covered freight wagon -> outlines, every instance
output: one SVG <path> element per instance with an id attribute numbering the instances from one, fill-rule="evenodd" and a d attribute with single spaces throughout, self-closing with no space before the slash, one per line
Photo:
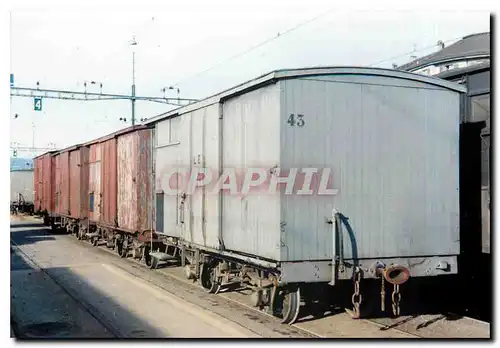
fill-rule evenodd
<path id="1" fill-rule="evenodd" d="M 199 102 L 173 110 L 147 121 L 155 127 L 155 225 L 157 232 L 174 239 L 173 246 L 181 249 L 188 276 L 198 278 L 208 291 L 217 291 L 226 284 L 249 280 L 254 287 L 254 305 L 269 307 L 287 323 L 297 320 L 302 283 L 327 283 L 334 285 L 344 279 L 381 278 L 394 285 L 394 291 L 410 277 L 437 276 L 457 273 L 457 256 L 459 252 L 459 206 L 458 177 L 459 124 L 461 111 L 460 95 L 466 89 L 454 83 L 409 73 L 385 69 L 340 67 L 281 70 L 260 77 Z"/>
<path id="2" fill-rule="evenodd" d="M 35 213 L 43 216 L 45 222 L 47 224 L 49 215 L 55 213 L 55 179 L 56 175 L 55 170 L 55 164 L 54 151 L 40 155 L 34 158 L 34 206 Z"/>
<path id="3" fill-rule="evenodd" d="M 80 145 L 75 145 L 56 152 L 51 155 L 53 178 L 48 186 L 53 186 L 53 196 L 54 202 L 52 210 L 48 211 L 49 220 L 49 224 L 55 227 L 57 225 L 70 231 L 77 231 L 80 225 L 87 223 L 87 211 L 86 207 L 88 203 L 87 195 L 88 179 L 88 147 Z M 43 185 L 46 185 L 47 180 L 43 180 Z"/>
<path id="4" fill-rule="evenodd" d="M 10 174 L 11 194 L 11 202 L 18 201 L 21 195 L 23 201 L 33 203 L 34 195 L 34 173 L 33 169 L 23 169 L 21 170 L 11 170 Z"/>
<path id="5" fill-rule="evenodd" d="M 88 202 L 86 207 L 89 225 L 82 228 L 78 237 L 88 239 L 95 245 L 104 240 L 108 246 L 115 246 L 118 253 L 122 256 L 126 256 L 133 243 L 131 236 L 137 233 L 141 235 L 151 230 L 152 212 L 152 189 L 151 130 L 144 126 L 132 126 L 84 144 L 89 148 L 89 169 L 86 195 Z"/>
<path id="6" fill-rule="evenodd" d="M 11 194 L 10 192 L 11 209 L 12 211 L 28 213 L 34 213 L 34 171 L 31 167 L 30 169 L 23 169 L 11 170 L 10 175 L 10 180 Z"/>

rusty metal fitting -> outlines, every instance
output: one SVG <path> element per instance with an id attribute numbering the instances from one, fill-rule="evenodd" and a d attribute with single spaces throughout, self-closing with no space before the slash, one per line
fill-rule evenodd
<path id="1" fill-rule="evenodd" d="M 377 278 L 382 278 L 386 265 L 383 263 L 379 261 L 374 262 L 369 269 L 369 271 L 372 275 L 373 276 Z"/>
<path id="2" fill-rule="evenodd" d="M 409 279 L 410 275 L 409 270 L 405 267 L 401 265 L 391 265 L 384 270 L 383 275 L 386 281 L 394 285 L 399 285 L 403 284 Z"/>

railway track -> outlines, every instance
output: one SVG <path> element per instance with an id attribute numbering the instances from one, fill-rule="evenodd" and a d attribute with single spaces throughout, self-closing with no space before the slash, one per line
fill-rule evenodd
<path id="1" fill-rule="evenodd" d="M 69 235 L 60 237 L 91 250 L 100 251 L 112 257 L 114 265 L 131 276 L 150 283 L 176 295 L 182 297 L 194 295 L 201 300 L 197 304 L 209 310 L 213 310 L 219 298 L 235 305 L 225 313 L 218 313 L 229 320 L 233 320 L 231 310 L 241 312 L 243 316 L 262 324 L 270 325 L 281 334 L 290 337 L 318 338 L 338 336 L 322 327 L 342 325 L 346 327 L 358 326 L 361 331 L 373 331 L 375 337 L 385 332 L 384 337 L 419 338 L 428 338 L 447 337 L 441 332 L 434 332 L 424 329 L 429 325 L 445 318 L 450 314 L 444 314 L 429 316 L 404 317 L 397 319 L 388 318 L 352 320 L 345 313 L 304 322 L 300 321 L 292 325 L 281 325 L 278 320 L 272 316 L 255 308 L 245 301 L 245 295 L 232 292 L 222 292 L 216 296 L 204 292 L 201 287 L 194 284 L 185 278 L 180 267 L 172 267 L 160 268 L 155 271 L 150 271 L 145 264 L 132 258 L 122 259 L 112 250 L 104 246 L 93 247 L 90 243 L 80 242 L 75 238 Z M 58 280 L 45 270 L 32 258 L 21 250 L 16 248 L 27 258 L 63 289 L 90 314 L 112 333 L 116 337 L 124 337 L 118 328 L 112 326 L 99 312 L 96 308 L 81 299 L 62 285 Z M 157 280 L 166 277 L 175 283 L 165 286 Z M 251 326 L 246 328 L 258 334 L 258 330 L 254 330 Z M 347 337 L 359 337 L 350 333 Z M 418 322 L 418 327 L 415 331 L 415 322 Z M 12 246 L 17 247 L 13 241 Z M 470 318 L 464 318 L 468 320 L 475 320 Z M 202 305 L 204 300 L 207 305 Z"/>
<path id="2" fill-rule="evenodd" d="M 392 318 L 368 318 L 359 320 L 360 322 L 365 323 L 375 326 L 381 331 L 399 333 L 401 337 L 412 338 L 432 338 L 443 337 L 443 332 L 430 332 L 433 330 L 425 330 L 421 333 L 415 331 L 415 324 L 419 330 L 428 326 L 440 320 L 445 320 L 450 317 L 461 317 L 453 313 L 439 313 L 434 315 L 406 316 L 394 319 Z M 201 289 L 201 287 L 191 281 L 186 279 L 183 275 L 183 271 L 181 267 L 167 267 L 157 269 L 158 273 L 178 282 L 181 282 L 192 287 Z M 231 296 L 235 293 L 227 292 L 222 292 L 216 295 L 254 312 L 267 317 L 272 321 L 279 322 L 273 316 L 254 307 L 244 301 L 243 296 Z M 291 325 L 287 325 L 279 324 L 283 327 L 289 326 L 308 334 L 314 337 L 321 338 L 328 337 L 314 331 L 313 325 L 308 325 L 307 329 L 301 321 Z M 125 260 L 146 270 L 150 271 L 145 264 L 132 258 L 126 258 Z M 114 251 L 104 246 L 98 246 L 97 248 L 117 258 L 120 258 Z M 344 320 L 354 324 L 359 321 L 351 319 L 347 314 L 342 314 Z M 489 324 L 472 318 L 462 317 L 465 320 L 476 322 L 481 325 Z M 92 247 L 90 243 L 85 243 L 88 247 Z M 316 319 L 307 323 L 309 323 L 320 320 Z M 414 325 L 408 325 L 411 321 Z M 327 316 L 324 320 L 328 320 Z M 450 330 L 446 328 L 442 330 Z M 214 296 L 213 294 L 208 296 Z"/>

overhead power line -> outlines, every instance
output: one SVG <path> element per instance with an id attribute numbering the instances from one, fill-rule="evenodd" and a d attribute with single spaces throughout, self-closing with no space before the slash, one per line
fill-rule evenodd
<path id="1" fill-rule="evenodd" d="M 325 12 L 324 12 L 317 16 L 303 22 L 302 22 L 291 28 L 286 30 L 282 33 L 280 33 L 257 44 L 244 51 L 230 57 L 221 61 L 210 67 L 200 72 L 196 73 L 173 84 L 174 87 L 193 78 L 204 74 L 208 72 L 221 65 L 246 54 L 275 40 L 282 37 L 287 34 L 307 25 L 316 20 L 327 15 L 336 9 L 331 9 Z"/>
<path id="2" fill-rule="evenodd" d="M 433 44 L 422 48 L 418 50 L 414 50 L 403 53 L 371 64 L 367 66 L 370 66 L 379 65 L 379 64 L 394 60 L 408 55 L 414 53 L 420 52 L 437 46 L 437 44 Z M 462 38 L 462 36 L 455 38 L 444 41 L 442 42 L 444 43 L 448 43 Z"/>
<path id="3" fill-rule="evenodd" d="M 75 100 L 87 101 L 98 100 L 109 100 L 130 99 L 134 98 L 137 100 L 141 100 L 181 106 L 197 101 L 197 99 L 179 98 L 154 97 L 144 96 L 134 96 L 119 94 L 100 93 L 82 92 L 65 90 L 43 89 L 19 87 L 11 87 L 11 96 L 26 97 L 35 97 L 56 99 Z"/>

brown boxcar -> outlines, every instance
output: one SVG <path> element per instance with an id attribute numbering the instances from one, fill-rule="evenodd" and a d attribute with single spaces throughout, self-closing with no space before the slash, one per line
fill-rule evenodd
<path id="1" fill-rule="evenodd" d="M 117 135 L 117 154 L 116 158 L 117 164 L 117 210 L 118 226 L 121 230 L 142 232 L 151 229 L 151 212 L 152 206 L 151 179 L 152 168 L 151 149 L 151 130 L 138 127 L 129 133 Z"/>
<path id="2" fill-rule="evenodd" d="M 89 203 L 87 207 L 90 224 L 103 228 L 118 229 L 131 232 L 142 231 L 150 228 L 150 217 L 152 204 L 150 180 L 151 181 L 150 130 L 143 126 L 135 126 L 126 128 L 100 138 L 91 141 L 85 144 L 89 149 L 89 162 L 88 191 Z"/>
<path id="3" fill-rule="evenodd" d="M 55 189 L 54 180 L 55 176 L 53 152 L 49 152 L 35 158 L 34 159 L 34 206 L 35 212 L 41 212 L 50 214 L 54 213 L 55 205 Z"/>
<path id="4" fill-rule="evenodd" d="M 87 214 L 89 201 L 88 193 L 89 177 L 89 148 L 86 146 L 77 146 L 77 147 L 68 151 L 69 161 L 69 210 L 68 215 L 72 218 L 81 220 L 87 218 Z"/>
<path id="5" fill-rule="evenodd" d="M 55 155 L 55 215 L 69 216 L 69 192 L 70 194 L 69 185 L 69 150 L 63 150 Z"/>
<path id="6" fill-rule="evenodd" d="M 101 189 L 101 173 L 102 143 L 98 142 L 93 143 L 89 144 L 89 170 L 88 193 L 89 198 L 88 213 L 88 218 L 91 223 L 98 223 L 100 219 L 102 206 L 101 203 L 102 192 Z"/>
<path id="7" fill-rule="evenodd" d="M 117 212 L 117 141 L 116 137 L 112 135 L 100 143 L 101 155 L 101 165 L 100 163 L 101 171 L 101 189 L 99 222 L 104 225 L 118 227 Z"/>

